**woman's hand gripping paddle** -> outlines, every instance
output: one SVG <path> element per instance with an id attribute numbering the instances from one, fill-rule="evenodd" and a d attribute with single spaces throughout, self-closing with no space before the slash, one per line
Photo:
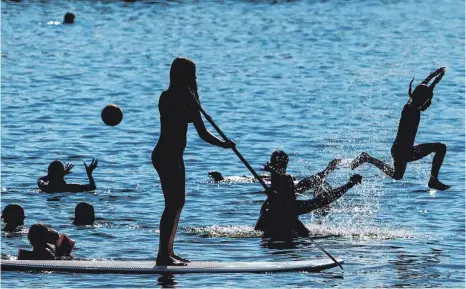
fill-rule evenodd
<path id="1" fill-rule="evenodd" d="M 235 146 L 231 148 L 237 156 L 264 188 L 266 193 L 268 197 L 272 197 L 278 193 L 271 190 L 260 177 L 256 172 L 244 158 L 236 148 Z M 217 132 L 226 142 L 230 142 L 230 141 L 223 132 L 216 124 L 213 120 L 203 109 L 198 101 L 198 99 L 193 91 L 190 91 L 196 104 L 198 108 L 202 114 L 206 119 L 214 128 Z M 343 270 L 343 268 L 341 264 L 323 248 L 318 244 L 308 235 L 309 240 L 326 255 L 337 265 Z"/>

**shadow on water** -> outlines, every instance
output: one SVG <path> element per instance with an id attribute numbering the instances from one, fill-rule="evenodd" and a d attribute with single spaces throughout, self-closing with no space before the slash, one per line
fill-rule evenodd
<path id="1" fill-rule="evenodd" d="M 165 274 L 158 278 L 158 285 L 162 287 L 163 288 L 175 288 L 177 283 L 175 280 L 174 275 L 172 274 Z"/>

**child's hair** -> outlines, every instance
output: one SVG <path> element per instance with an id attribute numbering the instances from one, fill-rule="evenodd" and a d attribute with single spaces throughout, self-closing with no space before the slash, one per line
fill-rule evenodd
<path id="1" fill-rule="evenodd" d="M 2 213 L 1 218 L 3 218 L 5 223 L 14 222 L 19 219 L 22 218 L 24 221 L 24 210 L 20 205 L 14 204 L 9 204 L 3 209 Z"/>
<path id="2" fill-rule="evenodd" d="M 171 63 L 170 76 L 170 88 L 175 88 L 180 85 L 182 86 L 187 85 L 190 80 L 195 77 L 196 69 L 195 63 L 191 60 L 187 58 L 183 57 L 178 57 Z"/>
<path id="3" fill-rule="evenodd" d="M 64 166 L 62 162 L 58 160 L 54 160 L 56 161 L 51 162 L 49 166 L 48 167 L 48 176 L 51 177 L 62 177 L 66 174 L 64 174 L 65 170 Z"/>
<path id="4" fill-rule="evenodd" d="M 84 202 L 80 202 L 75 208 L 75 215 L 74 222 L 72 222 L 76 225 L 93 225 L 93 224 L 95 220 L 95 213 L 94 208 L 91 204 Z"/>
<path id="5" fill-rule="evenodd" d="M 288 163 L 289 158 L 287 154 L 283 151 L 281 150 L 277 150 L 273 152 L 271 156 L 270 161 L 265 164 L 263 169 L 264 171 L 273 172 L 271 171 L 280 172 L 287 168 L 286 167 Z"/>
<path id="6" fill-rule="evenodd" d="M 413 92 L 411 92 L 412 88 L 412 82 L 414 81 L 414 77 L 413 79 L 410 83 L 408 92 L 409 98 L 409 103 L 422 104 L 433 97 L 433 87 L 430 87 L 423 83 L 419 85 L 415 88 Z"/>
<path id="7" fill-rule="evenodd" d="M 30 227 L 28 234 L 28 238 L 30 242 L 33 247 L 38 246 L 45 245 L 43 244 L 47 243 L 48 235 L 49 232 L 48 227 L 43 224 L 35 224 Z"/>

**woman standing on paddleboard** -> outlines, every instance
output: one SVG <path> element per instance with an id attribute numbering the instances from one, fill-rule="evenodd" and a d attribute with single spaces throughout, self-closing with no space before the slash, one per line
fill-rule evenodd
<path id="1" fill-rule="evenodd" d="M 181 212 L 185 202 L 185 169 L 183 155 L 187 140 L 187 133 L 188 123 L 193 123 L 200 138 L 208 143 L 225 148 L 232 148 L 235 144 L 231 142 L 223 142 L 211 134 L 204 125 L 199 109 L 199 97 L 197 91 L 195 63 L 189 59 L 179 57 L 173 61 L 170 71 L 170 84 L 168 89 L 162 93 L 159 100 L 160 124 L 161 130 L 158 142 L 152 153 L 152 163 L 159 176 L 165 201 L 165 208 L 160 221 L 160 232 L 159 251 L 157 257 L 157 265 L 185 265 L 189 261 L 174 254 L 173 244 Z"/>

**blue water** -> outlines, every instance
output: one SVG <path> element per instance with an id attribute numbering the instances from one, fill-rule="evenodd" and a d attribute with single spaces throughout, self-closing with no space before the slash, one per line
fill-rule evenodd
<path id="1" fill-rule="evenodd" d="M 345 260 L 345 270 L 334 269 L 319 273 L 180 275 L 166 281 L 157 276 L 1 272 L 2 287 L 161 287 L 245 287 L 463 287 L 465 280 L 465 128 L 464 1 L 395 1 L 141 1 L 130 3 L 119 1 L 2 1 L 1 130 L 1 208 L 10 203 L 22 204 L 26 214 L 25 229 L 37 222 L 43 222 L 77 240 L 74 257 L 92 259 L 129 259 L 154 260 L 157 251 L 159 219 L 164 205 L 158 178 L 149 157 L 159 135 L 158 97 L 168 84 L 169 67 L 174 57 L 181 55 L 192 58 L 197 64 L 199 91 L 204 108 L 231 139 L 255 169 L 266 162 L 274 149 L 283 149 L 290 154 L 289 171 L 299 178 L 321 171 L 335 156 L 344 159 L 346 164 L 364 149 L 388 162 L 401 110 L 406 101 L 409 81 L 415 76 L 418 83 L 437 67 L 448 66 L 447 74 L 436 88 L 432 107 L 422 114 L 417 143 L 442 141 L 448 145 L 448 151 L 439 177 L 453 188 L 444 192 L 430 191 L 426 188 L 432 156 L 409 165 L 403 181 L 392 181 L 367 164 L 356 170 L 366 178 L 336 203 L 329 217 L 303 216 L 302 220 L 330 253 Z M 248 261 L 271 261 L 325 258 L 309 241 L 299 240 L 292 247 L 282 248 L 265 243 L 253 229 L 264 196 L 258 183 L 234 183 L 212 184 L 206 173 L 214 169 L 230 177 L 249 173 L 233 153 L 204 143 L 190 126 L 185 157 L 187 172 L 187 200 L 182 215 L 175 248 L 180 255 L 193 260 Z M 98 188 L 94 193 L 48 194 L 38 192 L 35 179 L 45 174 L 48 164 L 55 159 L 75 163 L 74 173 L 67 178 L 71 182 L 86 182 L 83 164 L 94 157 L 99 159 L 99 166 L 94 173 Z M 75 205 L 82 201 L 93 203 L 98 219 L 95 227 L 78 228 L 71 225 Z M 17 235 L 2 235 L 2 258 L 14 258 L 19 248 L 30 248 L 25 233 Z M 117 103 L 124 111 L 124 121 L 117 127 L 106 127 L 100 119 L 100 110 L 109 103 Z M 344 184 L 353 172 L 345 165 L 328 179 L 335 186 Z M 68 26 L 59 24 L 67 10 L 76 13 L 76 24 Z"/>

